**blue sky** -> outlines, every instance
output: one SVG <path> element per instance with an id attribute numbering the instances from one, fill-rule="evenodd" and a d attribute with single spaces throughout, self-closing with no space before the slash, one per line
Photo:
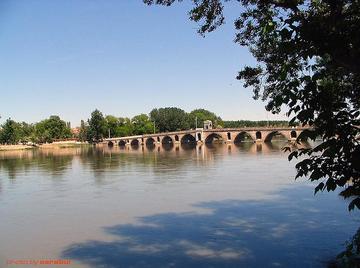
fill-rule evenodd
<path id="1" fill-rule="evenodd" d="M 176 106 L 188 111 L 201 107 L 211 110 L 227 120 L 246 119 L 256 120 L 263 119 L 284 119 L 283 114 L 275 116 L 267 113 L 262 102 L 253 100 L 251 90 L 243 88 L 241 83 L 234 78 L 243 65 L 255 63 L 248 50 L 233 43 L 234 33 L 233 21 L 236 16 L 237 4 L 228 5 L 226 9 L 227 24 L 204 38 L 197 34 L 197 24 L 189 20 L 187 13 L 190 6 L 184 3 L 168 7 L 149 7 L 143 4 L 141 0 L 104 1 L 88 0 L 1 0 L 0 5 L 0 108 L 1 122 L 10 117 L 16 120 L 35 122 L 54 114 L 59 115 L 74 126 L 79 125 L 80 119 L 87 119 L 92 110 L 98 108 L 105 114 L 131 117 L 140 113 L 147 113 L 154 107 Z"/>

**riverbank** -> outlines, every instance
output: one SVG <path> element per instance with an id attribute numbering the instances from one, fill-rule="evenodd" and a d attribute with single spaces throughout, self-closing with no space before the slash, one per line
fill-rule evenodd
<path id="1" fill-rule="evenodd" d="M 48 143 L 39 145 L 36 147 L 41 148 L 47 148 L 45 149 L 52 148 L 63 148 L 76 147 L 85 145 L 89 145 L 90 144 L 86 142 L 70 141 L 60 141 L 58 142 Z"/>
<path id="2" fill-rule="evenodd" d="M 36 146 L 28 145 L 0 145 L 0 151 L 4 151 L 19 150 L 23 150 L 36 148 Z"/>
<path id="3" fill-rule="evenodd" d="M 75 147 L 86 145 L 88 145 L 89 144 L 85 142 L 69 141 L 64 141 L 60 142 L 57 142 L 49 143 L 38 145 L 37 144 L 31 145 L 0 145 L 0 151 L 5 151 L 22 150 L 26 150 L 30 149 L 39 148 L 50 149 L 48 148 L 57 149 Z"/>

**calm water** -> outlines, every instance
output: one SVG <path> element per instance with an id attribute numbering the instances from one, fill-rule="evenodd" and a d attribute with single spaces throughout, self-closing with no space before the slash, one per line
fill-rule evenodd
<path id="1" fill-rule="evenodd" d="M 294 163 L 289 163 L 279 144 L 267 145 L 246 144 L 240 147 L 224 145 L 189 149 L 181 148 L 156 148 L 152 150 L 108 148 L 75 148 L 13 152 L 0 152 L 0 267 L 5 267 L 8 259 L 72 259 L 72 267 L 324 267 L 328 261 L 344 248 L 343 244 L 356 230 L 359 225 L 359 214 L 347 212 L 347 203 L 333 193 L 323 193 L 313 196 L 313 185 L 306 181 L 294 181 Z"/>

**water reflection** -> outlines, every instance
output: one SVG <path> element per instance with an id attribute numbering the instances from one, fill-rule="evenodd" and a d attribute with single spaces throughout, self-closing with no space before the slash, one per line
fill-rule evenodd
<path id="1" fill-rule="evenodd" d="M 170 144 L 146 146 L 111 147 L 105 146 L 87 146 L 72 148 L 50 149 L 52 148 L 17 151 L 0 151 L 0 169 L 6 172 L 7 176 L 11 179 L 15 179 L 17 174 L 26 172 L 35 167 L 45 172 L 49 172 L 54 177 L 63 175 L 69 167 L 70 168 L 74 159 L 78 159 L 84 164 L 88 165 L 98 177 L 108 169 L 116 169 L 122 165 L 138 161 L 140 156 L 144 164 L 152 166 L 157 163 L 158 158 L 166 158 L 172 160 L 167 162 L 179 166 L 187 163 L 190 158 L 200 164 L 207 164 L 226 154 L 230 154 L 234 149 L 244 153 L 253 154 L 269 154 L 281 151 L 285 143 L 257 143 L 243 142 L 245 143 L 222 145 L 217 144 L 197 145 L 199 146 L 188 144 L 176 145 Z"/>
<path id="2" fill-rule="evenodd" d="M 74 156 L 80 153 L 79 149 L 43 149 L 39 150 L 34 150 L 12 151 L 6 151 L 0 152 L 0 171 L 2 170 L 6 172 L 7 176 L 11 179 L 15 179 L 18 173 L 25 173 L 35 167 L 54 176 L 60 176 L 71 166 Z"/>
<path id="3" fill-rule="evenodd" d="M 288 163 L 286 155 L 280 150 L 285 144 L 278 143 L 266 144 L 243 143 L 239 145 L 232 144 L 194 147 L 174 145 L 170 147 L 156 146 L 152 148 L 105 146 L 7 152 L 0 152 L 0 268 L 6 259 L 71 258 L 74 262 L 72 267 L 89 267 L 200 266 L 222 267 L 241 266 L 259 267 L 266 266 L 317 266 L 338 252 L 343 242 L 353 234 L 358 218 L 346 212 L 347 204 L 334 194 L 312 196 L 312 186 L 305 186 L 293 180 L 295 174 L 293 164 Z"/>

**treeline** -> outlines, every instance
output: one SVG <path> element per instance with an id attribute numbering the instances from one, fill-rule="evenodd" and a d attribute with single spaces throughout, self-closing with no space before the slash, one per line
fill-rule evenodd
<path id="1" fill-rule="evenodd" d="M 17 122 L 11 119 L 7 119 L 5 123 L 1 126 L 0 131 L 0 144 L 11 144 L 26 143 L 30 142 L 38 144 L 52 142 L 57 139 L 65 139 L 73 137 L 70 126 L 70 123 L 65 121 L 61 120 L 59 116 L 50 116 L 49 118 L 34 124 L 30 124 L 25 122 Z"/>
<path id="2" fill-rule="evenodd" d="M 267 121 L 263 120 L 259 121 L 241 120 L 236 120 L 238 121 L 223 121 L 223 124 L 224 128 L 231 128 L 250 127 L 280 127 L 285 126 L 283 127 L 289 126 L 289 122 L 287 121 L 280 121 L 282 120 L 274 121 Z"/>
<path id="3" fill-rule="evenodd" d="M 156 132 L 167 132 L 197 128 L 202 128 L 204 120 L 212 120 L 214 128 L 258 127 L 275 126 L 288 126 L 288 121 L 251 121 L 247 120 L 233 121 L 224 121 L 214 113 L 204 109 L 196 109 L 188 113 L 179 108 L 173 107 L 155 108 L 148 114 L 140 114 L 130 118 L 111 115 L 105 115 L 97 109 L 92 112 L 88 120 L 81 120 L 80 127 L 71 129 L 70 123 L 63 120 L 58 116 L 52 116 L 37 123 L 31 124 L 24 122 L 16 122 L 9 118 L 0 128 L 0 144 L 34 143 L 38 144 L 45 143 L 50 143 L 57 140 L 62 140 L 72 138 L 82 141 L 86 141 L 91 143 L 100 141 L 107 137 L 116 137 L 137 135 L 148 134 Z"/>
<path id="4" fill-rule="evenodd" d="M 81 124 L 79 132 L 79 140 L 91 142 L 96 142 L 101 140 L 106 137 L 116 137 L 147 134 L 157 132 L 168 132 L 189 129 L 199 127 L 203 127 L 203 122 L 210 119 L 215 127 L 222 127 L 223 123 L 222 119 L 220 117 L 213 113 L 204 109 L 197 109 L 188 113 L 179 108 L 173 107 L 164 107 L 166 108 L 153 109 L 148 115 L 142 114 L 129 118 L 116 117 L 112 115 L 104 116 L 99 110 L 95 110 L 87 121 L 81 121 Z"/>

